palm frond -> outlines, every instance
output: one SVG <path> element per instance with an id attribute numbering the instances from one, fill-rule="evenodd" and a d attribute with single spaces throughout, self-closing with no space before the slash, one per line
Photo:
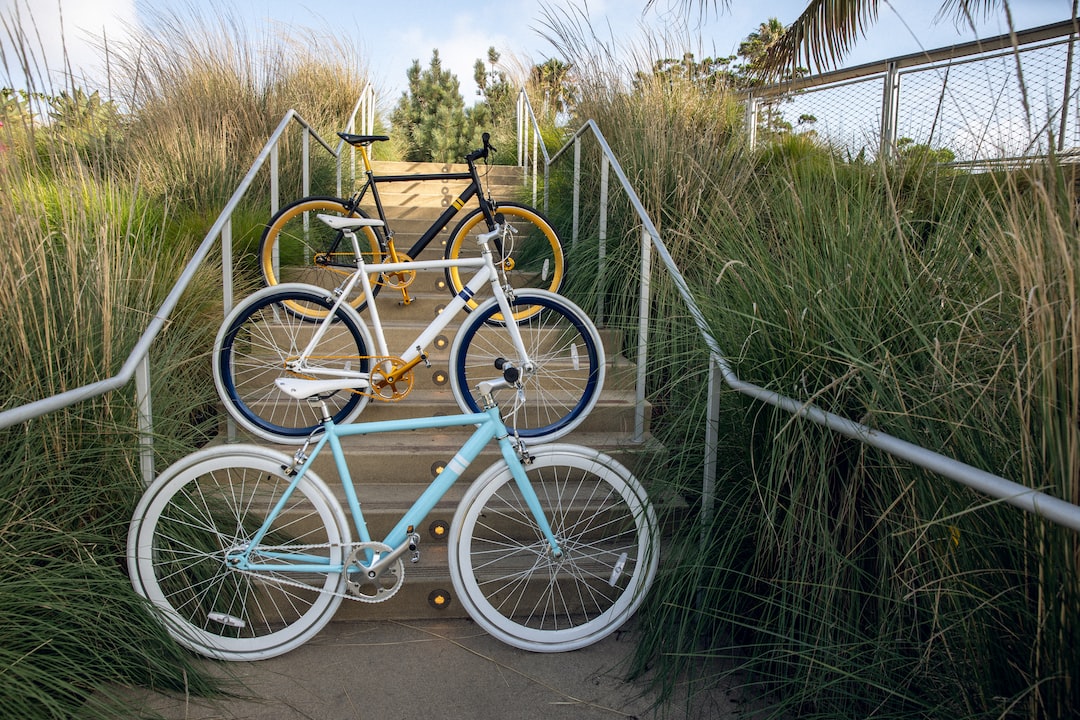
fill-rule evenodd
<path id="1" fill-rule="evenodd" d="M 769 78 L 793 74 L 801 66 L 807 66 L 820 72 L 835 66 L 855 43 L 878 18 L 878 0 L 812 0 L 802 14 L 787 28 L 782 36 L 768 50 L 763 60 L 762 73 Z"/>

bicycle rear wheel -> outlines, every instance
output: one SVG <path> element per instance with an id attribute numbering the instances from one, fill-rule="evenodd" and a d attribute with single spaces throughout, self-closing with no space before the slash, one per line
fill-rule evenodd
<path id="1" fill-rule="evenodd" d="M 154 605 L 171 635 L 182 645 L 205 656 L 226 660 L 255 660 L 277 656 L 298 647 L 322 629 L 340 605 L 345 584 L 343 574 L 328 569 L 343 566 L 350 538 L 344 513 L 323 482 L 309 472 L 286 498 L 285 493 L 293 480 L 282 470 L 291 462 L 289 456 L 253 446 L 230 446 L 205 449 L 179 461 L 150 485 L 139 502 L 129 528 L 127 554 L 129 573 L 134 589 Z M 252 561 L 273 566 L 273 571 L 243 572 L 230 568 L 225 556 L 246 547 L 278 502 L 285 502 L 260 545 L 250 556 Z M 326 573 L 310 570 L 320 565 L 327 567 Z"/>
<path id="2" fill-rule="evenodd" d="M 597 328 L 580 308 L 565 298 L 539 290 L 519 292 L 511 303 L 513 313 L 518 308 L 534 308 L 534 314 L 517 323 L 533 368 L 520 377 L 525 401 L 505 399 L 500 408 L 509 429 L 534 442 L 554 440 L 567 434 L 582 423 L 599 399 L 606 371 L 604 350 Z M 459 406 L 466 412 L 480 412 L 481 408 L 476 389 L 477 383 L 500 376 L 493 363 L 501 357 L 521 367 L 520 358 L 506 326 L 492 321 L 501 311 L 492 298 L 470 315 L 455 337 L 450 353 L 451 387 Z"/>
<path id="3" fill-rule="evenodd" d="M 213 353 L 213 375 L 218 394 L 230 415 L 247 431 L 270 442 L 290 444 L 305 438 L 320 425 L 309 403 L 285 395 L 274 383 L 278 378 L 290 375 L 314 379 L 327 379 L 343 373 L 368 373 L 371 340 L 359 315 L 343 307 L 338 309 L 327 331 L 307 361 L 310 373 L 297 373 L 287 369 L 286 363 L 299 357 L 324 321 L 312 322 L 293 312 L 291 308 L 300 307 L 326 315 L 334 303 L 317 288 L 296 283 L 261 289 L 240 303 L 225 320 L 216 338 Z M 364 409 L 370 397 L 359 390 L 345 389 L 322 396 L 334 420 L 340 423 L 350 422 Z"/>
<path id="4" fill-rule="evenodd" d="M 558 234 L 547 219 L 537 210 L 517 202 L 504 202 L 497 205 L 496 212 L 502 215 L 510 230 L 505 239 L 499 238 L 490 244 L 496 266 L 500 267 L 508 282 L 516 289 L 538 289 L 559 293 L 566 271 L 566 260 Z M 455 228 L 447 245 L 445 255 L 448 260 L 480 256 L 480 248 L 474 237 L 489 231 L 482 212 L 478 207 L 465 217 Z M 446 268 L 446 278 L 452 293 L 458 294 L 471 276 L 461 268 Z M 523 307 L 514 312 L 515 320 L 522 320 L 537 310 Z M 471 310 L 477 308 L 477 301 L 470 300 L 466 307 Z M 502 322 L 502 315 L 498 313 L 491 319 Z"/>
<path id="5" fill-rule="evenodd" d="M 449 567 L 454 588 L 470 616 L 489 633 L 512 646 L 536 652 L 562 652 L 593 644 L 618 629 L 634 614 L 655 577 L 659 556 L 659 538 L 656 517 L 639 482 L 624 466 L 602 453 L 577 446 L 557 444 L 531 448 L 532 463 L 524 467 L 563 554 L 555 559 L 506 463 L 501 462 L 484 472 L 466 493 L 451 523 Z"/>
<path id="6" fill-rule="evenodd" d="M 350 200 L 332 197 L 314 196 L 300 199 L 280 210 L 271 220 L 265 229 L 260 242 L 259 263 L 265 283 L 270 286 L 291 282 L 309 284 L 331 291 L 340 286 L 357 269 L 355 253 L 350 241 L 318 219 L 317 214 L 354 217 L 369 217 L 362 209 L 348 210 Z M 365 262 L 373 266 L 381 261 L 382 253 L 377 235 L 371 227 L 362 227 L 356 231 Z M 359 311 L 366 303 L 359 283 L 347 301 Z M 291 310 L 300 314 L 315 312 L 311 317 L 322 317 L 314 309 L 290 305 Z M 374 295 L 379 291 L 378 274 L 373 272 L 370 276 Z"/>

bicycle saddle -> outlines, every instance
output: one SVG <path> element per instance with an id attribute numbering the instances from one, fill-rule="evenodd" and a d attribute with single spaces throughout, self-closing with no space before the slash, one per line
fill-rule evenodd
<path id="1" fill-rule="evenodd" d="M 383 135 L 363 135 L 340 132 L 337 132 L 339 137 L 346 142 L 354 146 L 368 144 L 378 141 L 387 141 L 390 137 Z"/>

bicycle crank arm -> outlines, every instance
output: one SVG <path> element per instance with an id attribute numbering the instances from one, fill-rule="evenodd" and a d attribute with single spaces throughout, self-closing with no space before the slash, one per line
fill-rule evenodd
<path id="1" fill-rule="evenodd" d="M 382 556 L 369 567 L 363 570 L 368 579 L 372 581 L 378 579 L 403 555 L 407 552 L 417 552 L 421 536 L 417 533 L 413 533 L 401 545 Z"/>

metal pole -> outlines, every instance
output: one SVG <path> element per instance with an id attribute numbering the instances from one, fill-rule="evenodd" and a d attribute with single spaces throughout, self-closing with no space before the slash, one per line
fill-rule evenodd
<path id="1" fill-rule="evenodd" d="M 524 90 L 519 92 L 516 105 L 516 126 L 517 130 L 516 141 L 517 165 L 524 167 L 523 155 L 524 129 L 524 119 L 523 100 Z M 526 176 L 523 175 L 523 181 Z"/>
<path id="2" fill-rule="evenodd" d="M 601 162 L 601 173 L 599 207 L 598 242 L 598 284 L 601 290 L 597 298 L 596 323 L 601 326 L 604 322 L 605 309 L 603 288 L 605 287 L 606 263 L 606 251 L 608 208 L 609 174 L 609 160 L 606 155 L 602 155 Z"/>
<path id="3" fill-rule="evenodd" d="M 580 186 L 581 164 L 581 148 L 580 137 L 575 137 L 574 142 L 574 177 L 572 201 L 572 232 L 571 247 L 575 247 L 577 243 L 579 235 L 580 207 Z"/>
<path id="4" fill-rule="evenodd" d="M 713 518 L 715 498 L 715 483 L 718 467 L 718 449 L 720 394 L 722 382 L 717 356 L 710 354 L 707 396 L 707 412 L 705 434 L 705 450 L 702 492 L 702 536 L 707 532 Z"/>
<path id="5" fill-rule="evenodd" d="M 306 196 L 310 195 L 310 130 L 305 126 L 302 131 L 302 185 L 303 183 L 302 195 Z"/>
<path id="6" fill-rule="evenodd" d="M 647 228 L 643 228 L 641 243 L 641 282 L 639 302 L 639 318 L 634 419 L 634 429 L 631 442 L 638 443 L 643 441 L 644 434 L 648 330 L 650 317 L 652 236 Z"/>
<path id="7" fill-rule="evenodd" d="M 893 61 L 888 63 L 883 92 L 882 109 L 882 122 L 879 154 L 884 158 L 893 157 L 896 148 L 897 134 L 897 122 L 900 87 L 900 78 L 898 64 Z"/>
<path id="8" fill-rule="evenodd" d="M 138 415 L 140 454 L 140 468 L 144 483 L 148 486 L 153 481 L 155 474 L 155 468 L 153 446 L 153 429 L 151 391 L 151 379 L 149 353 L 142 357 L 135 370 L 135 378 L 138 408 Z"/>
<path id="9" fill-rule="evenodd" d="M 276 214 L 279 208 L 280 201 L 279 174 L 279 150 L 278 143 L 275 142 L 271 149 L 269 158 L 270 164 L 270 172 L 271 188 L 270 192 L 271 212 L 272 216 Z"/>
<path id="10" fill-rule="evenodd" d="M 223 298 L 224 313 L 226 317 L 233 308 L 233 270 L 231 224 L 231 215 L 225 219 L 220 234 L 221 244 L 223 287 Z"/>
<path id="11" fill-rule="evenodd" d="M 745 124 L 748 138 L 748 144 L 751 150 L 756 147 L 757 135 L 757 110 L 758 100 L 753 95 L 749 95 L 747 99 Z"/>
<path id="12" fill-rule="evenodd" d="M 1060 153 L 1064 148 L 1064 137 L 1066 132 L 1069 100 L 1072 96 L 1071 86 L 1072 82 L 1072 70 L 1077 32 L 1076 23 L 1078 3 L 1074 0 L 1072 7 L 1072 17 L 1074 25 L 1072 32 L 1070 31 L 1065 72 L 1064 87 L 1059 125 L 1059 131 L 1057 141 L 1057 149 Z"/>
<path id="13" fill-rule="evenodd" d="M 537 197 L 538 169 L 538 162 L 539 152 L 538 148 L 539 140 L 539 128 L 532 124 L 533 155 L 532 174 L 532 204 L 535 208 Z"/>

